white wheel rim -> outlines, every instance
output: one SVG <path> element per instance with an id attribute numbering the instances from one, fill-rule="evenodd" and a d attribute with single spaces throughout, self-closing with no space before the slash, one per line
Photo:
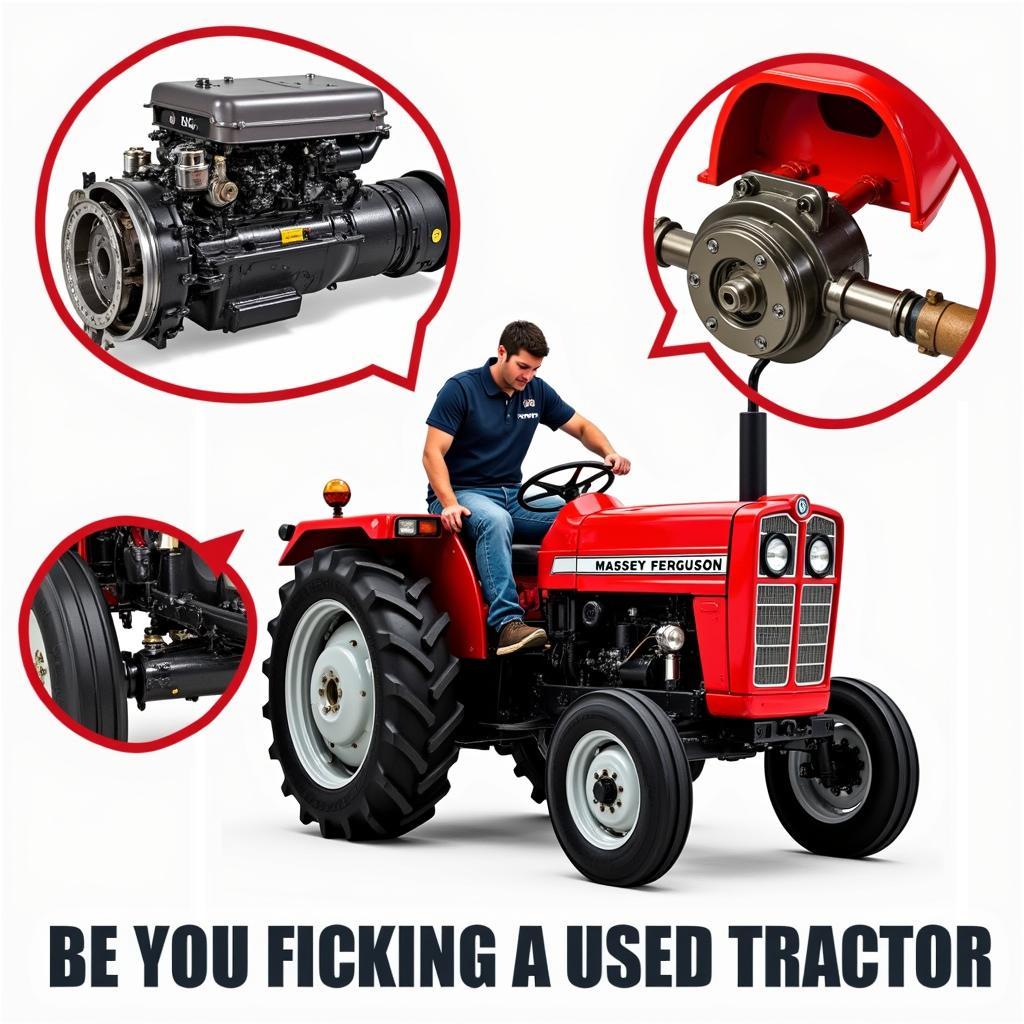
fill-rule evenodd
<path id="1" fill-rule="evenodd" d="M 49 660 L 40 628 L 34 612 L 30 610 L 28 624 L 28 641 L 30 652 L 36 672 L 46 692 L 52 696 L 52 675 Z"/>
<path id="2" fill-rule="evenodd" d="M 375 715 L 375 690 L 370 652 L 362 631 L 352 614 L 340 601 L 325 599 L 312 604 L 301 616 L 291 638 L 285 665 L 285 701 L 289 732 L 294 750 L 302 766 L 312 780 L 325 789 L 338 790 L 351 782 L 363 765 L 372 735 Z"/>
<path id="3" fill-rule="evenodd" d="M 851 784 L 849 793 L 845 787 L 837 793 L 823 785 L 818 778 L 803 778 L 800 773 L 801 765 L 812 763 L 812 752 L 792 752 L 789 758 L 789 778 L 795 797 L 805 812 L 820 822 L 832 824 L 851 819 L 864 805 L 871 787 L 872 775 L 872 766 L 869 748 L 861 732 L 847 721 L 836 718 L 833 739 L 833 747 L 855 750 L 857 758 L 864 766 L 856 771 L 860 781 Z"/>
<path id="4" fill-rule="evenodd" d="M 587 733 L 576 742 L 569 756 L 566 772 L 566 792 L 569 810 L 579 832 L 591 845 L 604 850 L 618 849 L 628 841 L 637 822 L 641 804 L 639 778 L 633 759 L 619 738 L 604 729 Z"/>

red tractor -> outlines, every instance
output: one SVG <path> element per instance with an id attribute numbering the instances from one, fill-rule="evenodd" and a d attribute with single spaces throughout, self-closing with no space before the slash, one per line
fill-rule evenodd
<path id="1" fill-rule="evenodd" d="M 341 481 L 332 481 L 323 493 L 335 516 L 280 528 L 287 545 L 280 564 L 295 566 L 295 579 L 282 587 L 279 617 L 270 623 L 269 700 L 263 711 L 274 729 L 270 754 L 284 769 L 283 791 L 298 800 L 302 823 L 317 822 L 324 837 L 360 840 L 398 837 L 428 820 L 449 788 L 447 774 L 463 746 L 511 754 L 538 802 L 547 798 L 555 834 L 573 865 L 595 882 L 625 886 L 648 884 L 672 867 L 688 837 L 693 783 L 709 757 L 729 761 L 764 753 L 768 795 L 784 828 L 807 851 L 856 858 L 879 852 L 899 835 L 912 813 L 919 779 L 914 737 L 896 703 L 868 682 L 830 675 L 844 540 L 843 518 L 801 495 L 765 496 L 765 415 L 752 406 L 741 417 L 740 501 L 627 507 L 606 492 L 614 477 L 603 463 L 572 463 L 538 474 L 521 487 L 518 499 L 527 507 L 541 495 L 559 495 L 566 503 L 541 546 L 514 546 L 513 563 L 527 619 L 544 625 L 551 641 L 543 651 L 497 659 L 488 637 L 484 605 L 471 551 L 433 515 L 388 513 L 341 517 L 351 493 Z"/>

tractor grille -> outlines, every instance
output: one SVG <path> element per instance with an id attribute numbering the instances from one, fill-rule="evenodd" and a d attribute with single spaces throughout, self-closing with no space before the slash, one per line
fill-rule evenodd
<path id="1" fill-rule="evenodd" d="M 754 684 L 760 686 L 785 686 L 788 681 L 795 598 L 795 586 L 791 584 L 758 584 L 757 590 L 755 645 Z M 789 517 L 771 517 L 787 520 Z M 773 529 L 767 532 L 781 532 Z"/>
<path id="2" fill-rule="evenodd" d="M 797 685 L 814 685 L 823 682 L 829 637 L 833 584 L 804 584 L 801 595 L 798 642 L 797 647 L 796 680 Z"/>

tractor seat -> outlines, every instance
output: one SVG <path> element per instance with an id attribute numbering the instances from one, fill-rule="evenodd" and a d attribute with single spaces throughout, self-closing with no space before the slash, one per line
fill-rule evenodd
<path id="1" fill-rule="evenodd" d="M 536 576 L 538 572 L 538 556 L 541 545 L 519 544 L 513 544 L 511 550 L 513 576 Z"/>

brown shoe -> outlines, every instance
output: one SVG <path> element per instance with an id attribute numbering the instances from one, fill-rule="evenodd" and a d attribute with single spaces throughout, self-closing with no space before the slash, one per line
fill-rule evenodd
<path id="1" fill-rule="evenodd" d="M 497 655 L 501 656 L 515 653 L 522 650 L 543 647 L 547 642 L 547 634 L 543 628 L 530 626 L 520 620 L 511 620 L 502 627 L 498 638 Z"/>

